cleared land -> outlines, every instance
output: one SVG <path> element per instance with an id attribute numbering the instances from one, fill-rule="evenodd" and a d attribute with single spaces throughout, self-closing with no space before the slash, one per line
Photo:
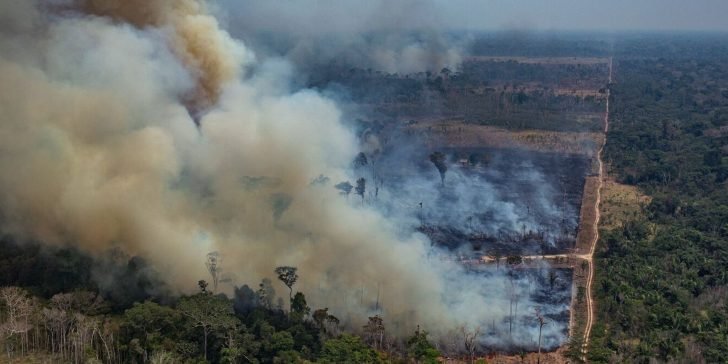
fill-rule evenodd
<path id="1" fill-rule="evenodd" d="M 552 153 L 577 154 L 593 157 L 603 137 L 601 133 L 589 132 L 560 132 L 541 130 L 530 130 L 514 131 L 492 126 L 473 124 L 452 120 L 414 122 L 407 126 L 408 130 L 423 136 L 429 145 L 433 146 L 456 147 L 485 147 L 508 149 L 519 149 L 537 152 Z"/>
<path id="2" fill-rule="evenodd" d="M 468 57 L 467 60 L 485 61 L 506 62 L 512 61 L 514 62 L 526 64 L 548 64 L 571 65 L 584 65 L 605 64 L 609 64 L 609 58 L 605 57 L 534 57 L 512 56 L 474 56 L 472 57 Z"/>
<path id="3" fill-rule="evenodd" d="M 609 177 L 604 181 L 602 192 L 601 217 L 600 228 L 610 230 L 622 227 L 624 222 L 639 216 L 642 212 L 642 207 L 650 203 L 651 199 L 639 191 L 637 187 L 618 183 Z"/>
<path id="4" fill-rule="evenodd" d="M 607 74 L 611 73 L 611 59 L 594 57 L 472 57 L 465 60 L 460 71 L 444 70 L 438 74 L 390 75 L 361 70 L 329 68 L 314 80 L 314 85 L 326 85 L 331 79 L 351 90 L 352 104 L 369 116 L 359 121 L 360 128 L 383 142 L 383 150 L 397 151 L 397 146 L 422 143 L 423 147 L 406 164 L 401 157 L 387 169 L 376 171 L 403 201 L 402 206 L 420 206 L 421 230 L 436 244 L 453 250 L 452 259 L 479 266 L 506 265 L 506 257 L 520 256 L 520 262 L 508 265 L 511 270 L 530 270 L 544 266 L 569 272 L 568 300 L 571 304 L 565 318 L 570 336 L 588 337 L 593 311 L 590 288 L 593 271 L 591 260 L 598 234 L 600 186 L 603 168 L 600 154 L 605 142 L 609 97 Z M 456 178 L 445 176 L 443 185 L 428 192 L 408 196 L 408 191 L 421 189 L 421 182 L 439 177 L 427 156 L 436 151 L 445 155 Z M 497 227 L 506 206 L 513 206 L 522 221 L 532 221 L 532 227 Z M 536 354 L 491 357 L 488 362 L 510 363 L 536 361 Z M 454 191 L 487 191 L 502 204 L 491 205 L 478 194 L 465 197 Z M 565 347 L 542 357 L 541 362 L 563 363 Z M 470 209 L 449 209 L 449 200 L 475 200 Z M 471 245 L 474 255 L 461 254 L 459 247 Z M 546 214 L 537 209 L 544 201 L 549 207 L 544 211 L 558 212 Z M 467 189 L 452 188 L 455 181 Z"/>
<path id="5" fill-rule="evenodd" d="M 580 214 L 579 233 L 578 231 L 575 253 L 580 254 L 588 254 L 591 249 L 592 243 L 597 232 L 597 227 L 594 222 L 596 218 L 595 206 L 597 202 L 597 191 L 600 187 L 599 182 L 600 177 L 596 176 L 591 176 L 586 178 L 583 193 L 582 206 Z"/>

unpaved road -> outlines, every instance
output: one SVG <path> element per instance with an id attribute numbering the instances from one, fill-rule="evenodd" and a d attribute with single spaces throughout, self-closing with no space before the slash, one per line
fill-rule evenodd
<path id="1" fill-rule="evenodd" d="M 597 156 L 599 170 L 598 173 L 599 181 L 596 193 L 594 228 L 594 235 L 591 244 L 589 254 L 583 257 L 589 262 L 589 269 L 586 288 L 587 294 L 587 321 L 585 326 L 582 352 L 583 350 L 585 360 L 587 354 L 590 335 L 593 326 L 594 318 L 594 310 L 592 290 L 592 285 L 594 274 L 593 256 L 599 236 L 598 228 L 600 217 L 600 211 L 601 189 L 603 184 L 604 168 L 602 158 L 603 150 L 606 143 L 606 137 L 609 127 L 609 113 L 610 91 L 607 87 L 606 109 L 604 120 L 604 137 Z M 609 60 L 609 71 L 608 82 L 612 84 L 612 57 Z"/>

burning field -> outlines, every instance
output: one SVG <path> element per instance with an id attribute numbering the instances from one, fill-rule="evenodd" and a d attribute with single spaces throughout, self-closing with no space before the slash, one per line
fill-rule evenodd
<path id="1" fill-rule="evenodd" d="M 415 211 L 419 221 L 419 230 L 430 237 L 433 244 L 453 250 L 470 249 L 474 254 L 489 255 L 529 255 L 565 253 L 574 246 L 584 180 L 591 161 L 583 156 L 534 153 L 518 150 L 483 148 L 444 148 L 441 152 L 427 150 L 417 155 L 421 158 L 393 163 L 384 157 L 383 165 L 399 167 L 378 169 L 376 173 L 382 181 L 380 189 L 383 204 L 394 210 L 396 206 L 406 206 Z M 431 156 L 442 152 L 444 171 L 441 176 L 436 165 L 424 157 Z"/>
<path id="2" fill-rule="evenodd" d="M 373 82 L 417 82 L 403 94 L 394 93 L 380 103 L 346 99 L 357 91 L 305 84 L 301 79 L 316 80 L 298 60 L 302 45 L 283 55 L 269 55 L 258 37 L 246 42 L 235 36 L 235 26 L 223 26 L 204 1 L 39 0 L 26 2 L 1 1 L 5 21 L 0 29 L 0 83 L 7 86 L 0 93 L 0 167 L 7 172 L 0 176 L 0 232 L 18 241 L 39 242 L 47 246 L 70 246 L 100 261 L 110 250 L 145 258 L 176 295 L 196 290 L 195 282 L 209 274 L 203 259 L 210 251 L 224 258 L 227 295 L 246 282 L 260 282 L 278 266 L 296 266 L 301 274 L 299 285 L 313 307 L 328 307 L 348 330 L 358 331 L 370 316 L 383 316 L 394 336 L 402 337 L 421 325 L 445 348 L 463 352 L 461 337 L 475 337 L 481 351 L 506 350 L 554 349 L 566 341 L 572 287 L 570 270 L 544 266 L 528 270 L 521 264 L 524 256 L 565 253 L 575 245 L 584 179 L 592 167 L 588 154 L 547 152 L 485 145 L 468 146 L 434 145 L 395 126 L 402 121 L 389 119 L 382 128 L 363 127 L 355 119 L 380 117 L 384 104 L 401 111 L 403 103 L 428 115 L 437 115 L 456 94 L 447 83 L 466 93 L 483 80 L 450 74 L 446 67 L 457 67 L 462 49 L 439 36 L 388 36 L 365 66 L 416 75 L 389 77 L 380 71 L 350 71 L 348 75 L 366 74 Z M 532 125 L 539 99 L 524 93 L 499 99 L 496 90 L 483 91 L 491 100 L 465 120 L 473 121 L 498 108 L 498 123 L 504 124 L 514 112 Z M 554 114 L 578 101 L 579 117 L 586 115 L 585 131 L 593 130 L 593 112 L 603 100 L 551 94 L 542 97 L 559 106 L 546 118 L 550 130 L 575 132 L 578 127 L 561 125 Z M 505 264 L 474 266 L 461 263 L 461 257 L 483 261 L 482 256 L 507 257 Z M 102 267 L 92 278 L 97 282 L 113 282 Z M 442 115 L 469 111 L 470 104 L 458 104 Z M 468 103 L 481 104 L 480 94 L 469 92 Z M 443 74 L 438 81 L 430 76 L 432 69 Z"/>
<path id="3" fill-rule="evenodd" d="M 500 314 L 485 320 L 472 316 L 471 328 L 478 331 L 483 349 L 512 353 L 536 348 L 540 317 L 549 323 L 543 327 L 542 348 L 555 349 L 563 344 L 568 334 L 572 288 L 572 269 L 551 267 L 548 263 L 524 264 L 524 260 L 537 256 L 569 253 L 575 245 L 585 178 L 591 169 L 591 159 L 583 154 L 545 153 L 516 148 L 462 147 L 447 147 L 436 149 L 421 138 L 404 133 L 394 136 L 366 134 L 364 148 L 370 152 L 360 154 L 353 162 L 355 175 L 372 183 L 363 190 L 341 190 L 353 204 L 375 208 L 391 221 L 400 221 L 400 229 L 416 231 L 427 237 L 431 259 L 460 262 L 466 267 L 467 274 L 455 279 L 473 283 L 472 301 Z M 382 144 L 379 140 L 395 141 Z"/>

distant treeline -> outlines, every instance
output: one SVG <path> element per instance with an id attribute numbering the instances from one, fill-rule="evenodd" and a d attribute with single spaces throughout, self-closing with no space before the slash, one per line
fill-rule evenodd
<path id="1" fill-rule="evenodd" d="M 407 338 L 394 337 L 386 331 L 387 321 L 378 315 L 370 317 L 366 324 L 354 333 L 344 331 L 342 323 L 326 308 L 310 308 L 303 293 L 294 291 L 298 276 L 296 267 L 279 267 L 270 273 L 287 288 L 284 294 L 277 294 L 274 281 L 265 278 L 255 287 L 244 285 L 235 288 L 232 297 L 216 293 L 217 277 L 216 255 L 208 255 L 207 267 L 211 275 L 210 283 L 204 280 L 198 282 L 198 294 L 174 296 L 162 281 L 155 280 L 155 271 L 140 258 L 130 258 L 118 252 L 111 252 L 101 259 L 93 259 L 74 249 L 26 244 L 18 245 L 3 238 L 0 246 L 0 361 L 25 362 L 31 360 L 73 363 L 405 363 L 413 362 L 434 363 L 440 353 L 429 340 L 427 332 L 418 328 Z M 450 349 L 467 356 L 467 350 L 456 345 Z M 454 342 L 463 345 L 464 339 L 453 337 Z"/>
<path id="2" fill-rule="evenodd" d="M 728 56 L 728 33 L 702 32 L 629 32 L 607 33 L 591 32 L 587 33 L 575 32 L 547 32 L 512 31 L 506 32 L 481 33 L 476 35 L 469 49 L 471 56 L 514 56 L 537 57 L 602 57 L 617 56 L 623 58 L 667 58 L 680 59 L 711 58 L 716 59 Z"/>

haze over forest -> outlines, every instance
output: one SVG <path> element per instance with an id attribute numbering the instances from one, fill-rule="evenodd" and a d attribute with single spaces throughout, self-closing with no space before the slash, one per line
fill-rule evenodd
<path id="1" fill-rule="evenodd" d="M 516 362 L 559 363 L 659 362 L 714 363 L 728 359 L 728 82 L 728 4 L 722 1 L 646 1 L 307 0 L 0 0 L 0 331 L 0 362 L 119 363 L 354 363 Z"/>
<path id="2" fill-rule="evenodd" d="M 363 2 L 352 0 L 335 1 L 331 0 L 314 0 L 294 2 L 277 0 L 262 3 L 236 0 L 218 0 L 224 14 L 230 14 L 230 19 L 243 20 L 246 25 L 261 30 L 272 27 L 289 27 L 305 33 L 315 27 L 324 31 L 338 31 L 348 29 L 364 28 L 383 19 L 393 20 L 402 28 L 425 28 L 434 26 L 440 29 L 453 30 L 586 31 L 728 31 L 725 15 L 728 11 L 728 3 L 720 0 L 700 0 L 692 1 L 670 0 L 650 0 L 632 1 L 628 0 L 596 1 L 556 0 L 550 1 L 528 0 L 511 1 L 501 0 L 408 0 L 391 2 L 380 0 Z"/>

